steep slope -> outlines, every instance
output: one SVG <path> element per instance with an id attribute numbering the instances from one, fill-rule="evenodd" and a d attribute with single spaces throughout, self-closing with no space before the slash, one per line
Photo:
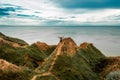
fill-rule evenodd
<path id="1" fill-rule="evenodd" d="M 96 64 L 96 69 L 95 67 L 96 72 L 98 72 L 102 78 L 102 80 L 105 80 L 106 76 L 111 72 L 118 71 L 120 71 L 120 56 L 116 57 L 108 57 L 100 61 Z M 120 80 L 120 76 L 118 76 L 119 78 Z M 119 74 L 120 74 L 120 73 L 119 72 Z M 116 79 L 115 78 L 115 80 L 116 80 Z"/>
<path id="2" fill-rule="evenodd" d="M 76 44 L 71 38 L 66 38 L 62 39 L 58 45 L 47 45 L 46 43 L 40 42 L 33 43 L 32 45 L 28 45 L 25 41 L 7 36 L 1 33 L 0 34 L 0 80 L 105 80 L 107 77 L 107 80 L 109 80 L 108 78 L 114 77 L 114 75 L 111 75 L 115 73 L 119 75 L 120 67 L 120 56 L 116 57 L 105 57 L 102 53 L 102 52 L 97 49 L 92 43 L 85 42 L 78 46 Z M 22 66 L 22 68 L 21 68 L 17 66 Z M 23 65 L 24 67 L 25 70 L 23 70 Z M 120 76 L 116 76 L 119 78 Z M 34 71 L 35 69 L 35 72 L 31 72 Z"/>
<path id="3" fill-rule="evenodd" d="M 26 48 L 19 47 L 15 48 L 17 47 L 14 47 L 11 45 L 7 43 L 3 43 L 5 44 L 0 45 L 0 58 L 3 59 L 7 60 L 8 61 L 14 63 L 12 64 L 21 65 L 23 66 L 24 65 L 31 68 L 34 68 L 38 66 L 38 62 L 44 61 L 44 60 L 47 56 L 43 51 L 38 49 L 37 46 L 34 45 L 25 47 Z"/>
<path id="4" fill-rule="evenodd" d="M 10 37 L 5 35 L 0 32 L 0 44 L 1 44 L 5 43 L 10 44 L 14 47 L 24 47 L 29 45 L 24 41 L 16 38 L 14 38 Z"/>
<path id="5" fill-rule="evenodd" d="M 12 62 L 14 64 L 19 65 L 23 65 L 24 63 L 24 55 L 28 52 L 26 48 L 18 47 L 17 48 L 12 46 L 11 44 L 7 43 L 3 43 L 1 44 L 0 45 L 0 58 L 3 59 L 7 60 L 8 62 Z"/>
<path id="6" fill-rule="evenodd" d="M 0 59 L 0 80 L 30 80 L 30 79 L 33 74 L 31 71 L 27 70 L 26 70 L 22 67 L 23 68 L 19 67 L 18 66 L 6 61 L 7 60 Z"/>
<path id="7" fill-rule="evenodd" d="M 25 41 L 15 38 L 9 37 L 1 33 L 0 34 L 0 59 L 2 59 L 7 60 L 7 61 L 17 65 L 19 65 L 23 66 L 23 65 L 30 68 L 34 68 L 38 66 L 42 60 L 43 62 L 44 60 L 47 56 L 47 54 L 51 54 L 49 53 L 51 52 L 55 49 L 52 47 L 50 47 L 46 50 L 48 51 L 45 51 L 41 48 L 40 48 L 35 44 L 29 46 Z M 45 47 L 44 45 L 43 49 Z"/>
<path id="8" fill-rule="evenodd" d="M 29 54 L 28 52 L 25 56 L 26 63 L 25 66 L 32 66 L 34 63 L 35 66 L 33 67 L 37 67 L 43 63 L 45 58 L 46 58 L 53 52 L 56 47 L 55 45 L 47 45 L 46 43 L 40 42 L 36 42 L 38 43 L 33 43 L 32 45 L 28 46 L 29 52 L 28 50 Z"/>
<path id="9" fill-rule="evenodd" d="M 43 42 L 37 41 L 39 42 L 37 42 L 31 45 L 37 45 L 35 46 L 45 54 L 48 56 L 53 52 L 56 47 L 56 45 L 49 45 Z"/>
<path id="10" fill-rule="evenodd" d="M 54 51 L 45 61 L 42 66 L 40 66 L 35 70 L 40 74 L 33 76 L 34 77 L 30 80 L 36 80 L 38 76 L 39 78 L 39 80 L 41 80 L 41 78 L 45 80 L 49 80 L 51 79 L 46 77 L 51 76 L 53 77 L 57 80 L 92 80 L 97 79 L 95 80 L 100 80 L 100 77 L 94 72 L 93 71 L 90 64 L 87 59 L 86 57 L 80 55 L 83 53 L 82 51 L 71 38 L 64 38 L 58 45 L 56 49 Z M 98 54 L 92 52 L 89 54 L 89 52 L 88 52 L 84 53 L 87 54 L 91 55 L 92 57 L 92 54 L 96 55 Z M 101 53 L 97 53 L 102 55 L 100 56 L 103 57 L 104 57 Z M 96 58 L 94 59 L 98 59 L 100 58 Z M 95 49 L 91 50 L 94 51 L 94 50 Z M 89 47 L 88 50 L 89 51 Z"/>
<path id="11" fill-rule="evenodd" d="M 87 63 L 89 63 L 89 64 L 93 69 L 95 65 L 99 60 L 106 58 L 105 57 L 100 50 L 99 50 L 91 43 L 83 42 L 85 43 L 83 43 L 79 46 L 79 50 L 78 51 L 80 55 L 86 59 Z"/>

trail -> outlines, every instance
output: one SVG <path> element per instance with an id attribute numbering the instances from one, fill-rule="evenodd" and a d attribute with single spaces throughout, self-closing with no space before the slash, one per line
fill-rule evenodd
<path id="1" fill-rule="evenodd" d="M 31 80 L 36 80 L 37 76 L 44 76 L 51 75 L 51 73 L 49 72 L 44 72 L 46 73 L 36 75 L 35 74 Z"/>
<path id="2" fill-rule="evenodd" d="M 56 77 L 53 73 L 49 72 L 47 72 L 40 74 L 36 75 L 35 74 L 31 80 L 36 80 L 37 77 L 40 76 L 38 77 L 45 76 L 51 76 L 55 77 L 56 80 L 60 80 L 60 79 Z"/>
<path id="3" fill-rule="evenodd" d="M 56 54 L 54 59 L 53 62 L 52 62 L 50 67 L 48 71 L 51 71 L 53 69 L 53 65 L 54 65 L 57 59 L 61 52 L 61 47 L 59 48 L 57 48 L 57 54 Z"/>
<path id="4" fill-rule="evenodd" d="M 57 49 L 57 53 L 54 58 L 52 63 L 51 64 L 49 69 L 48 72 L 42 73 L 43 74 L 34 75 L 32 79 L 30 80 L 36 80 L 37 76 L 46 76 L 50 75 L 54 77 L 55 77 L 56 80 L 61 80 L 59 78 L 54 75 L 51 71 L 53 69 L 53 65 L 54 65 L 57 59 L 61 52 L 61 49 L 62 45 L 58 48 Z"/>

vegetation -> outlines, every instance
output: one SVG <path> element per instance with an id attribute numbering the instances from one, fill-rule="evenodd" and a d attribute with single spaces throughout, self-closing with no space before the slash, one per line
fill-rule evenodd
<path id="1" fill-rule="evenodd" d="M 74 41 L 70 38 L 66 38 L 63 40 L 57 45 L 49 45 L 45 44 L 46 47 L 44 49 L 44 45 L 42 46 L 41 47 L 42 43 L 39 43 L 38 45 L 35 43 L 31 45 L 28 45 L 25 41 L 7 36 L 1 33 L 0 34 L 0 39 L 6 40 L 8 42 L 0 42 L 0 59 L 2 59 L 7 60 L 7 61 L 17 65 L 18 66 L 26 67 L 21 71 L 12 72 L 11 70 L 5 71 L 4 72 L 1 68 L 0 71 L 0 79 L 3 80 L 29 80 L 33 78 L 33 76 L 38 75 L 36 79 L 34 80 L 56 80 L 56 78 L 60 79 L 61 80 L 101 80 L 104 78 L 106 78 L 106 80 L 118 80 L 119 78 L 119 72 L 115 71 L 116 72 L 110 72 L 116 70 L 120 70 L 120 66 L 119 61 L 120 63 L 120 58 L 108 58 L 103 55 L 98 49 L 91 44 L 87 43 L 82 44 L 82 46 L 78 47 Z M 18 43 L 20 46 L 16 47 L 12 46 L 11 42 L 14 43 Z M 46 72 L 52 73 L 50 75 L 40 76 L 44 73 L 48 73 Z M 108 70 L 109 67 L 112 70 Z M 117 66 L 115 67 L 110 67 L 112 66 Z M 26 46 L 24 47 L 20 47 L 22 46 Z M 107 74 L 107 78 L 106 76 Z"/>
<path id="2" fill-rule="evenodd" d="M 94 69 L 96 73 L 99 73 L 103 79 L 107 77 L 106 76 L 111 72 L 118 71 L 120 70 L 120 57 L 119 56 L 117 57 L 109 57 L 102 59 L 99 60 L 95 66 L 95 69 Z"/>
<path id="3" fill-rule="evenodd" d="M 5 43 L 1 45 L 0 46 L 0 58 L 3 59 L 4 59 L 14 64 L 19 65 L 23 65 L 24 63 L 24 56 L 26 53 L 26 49 L 24 48 L 15 48 L 10 45 L 10 44 Z"/>
<path id="4" fill-rule="evenodd" d="M 65 55 L 59 56 L 58 59 L 54 65 L 54 69 L 51 71 L 62 80 L 94 80 L 92 79 L 100 80 L 100 77 L 94 73 L 90 67 L 83 58 L 84 57 L 82 57 L 78 54 L 74 55 L 76 56 L 70 57 L 69 57 Z"/>
<path id="5" fill-rule="evenodd" d="M 55 50 L 56 46 L 57 45 L 49 45 L 49 48 L 43 52 L 48 56 L 50 56 L 53 51 Z"/>
<path id="6" fill-rule="evenodd" d="M 26 70 L 18 72 L 12 72 L 11 70 L 7 71 L 4 71 L 0 70 L 0 80 L 30 80 L 31 78 L 34 74 L 33 72 Z"/>
<path id="7" fill-rule="evenodd" d="M 41 76 L 39 76 L 35 79 L 38 80 L 56 80 L 55 77 L 51 76 L 43 76 L 45 77 Z"/>
<path id="8" fill-rule="evenodd" d="M 34 44 L 30 46 L 28 46 L 28 49 L 29 53 L 28 53 L 32 59 L 39 60 L 37 61 L 42 60 L 48 56 Z"/>
<path id="9" fill-rule="evenodd" d="M 94 67 L 97 61 L 97 60 L 102 59 L 100 58 L 105 58 L 105 56 L 97 49 L 93 47 L 95 46 L 90 45 L 89 44 L 87 49 L 81 49 L 81 48 L 76 52 L 76 51 L 71 50 L 74 52 L 75 52 L 77 53 L 74 53 L 74 56 L 73 53 L 69 53 L 67 52 L 70 51 L 71 51 L 70 48 L 71 44 L 73 44 L 75 43 L 70 39 L 68 42 L 64 40 L 66 42 L 62 42 L 60 46 L 57 46 L 57 50 L 52 53 L 43 64 L 43 65 L 38 68 L 37 71 L 41 72 L 39 73 L 44 73 L 50 70 L 51 66 L 53 67 L 51 71 L 56 77 L 60 78 L 60 80 L 92 80 L 96 79 L 97 80 L 101 80 L 100 76 L 98 75 L 100 74 L 95 73 L 93 70 Z M 68 51 L 66 51 L 62 51 L 65 50 L 60 48 L 63 48 L 65 46 L 67 50 L 68 49 Z M 77 47 L 74 45 L 73 45 L 72 49 L 73 48 Z M 60 55 L 58 55 L 58 52 L 60 52 Z M 64 43 L 67 42 L 67 44 Z M 54 64 L 51 63 L 55 62 L 54 63 Z M 73 55 L 69 55 L 71 54 L 72 54 Z M 70 46 L 69 44 L 70 42 Z M 77 49 L 73 49 L 75 50 Z M 96 61 L 94 61 L 95 59 Z"/>
<path id="10" fill-rule="evenodd" d="M 106 80 L 120 80 L 120 71 L 113 71 L 111 72 L 107 75 Z"/>
<path id="11" fill-rule="evenodd" d="M 27 45 L 28 45 L 26 42 L 20 39 L 9 37 L 5 35 L 0 32 L 0 37 L 8 41 L 12 42 L 17 43 L 22 46 Z"/>
<path id="12" fill-rule="evenodd" d="M 25 66 L 26 62 L 28 62 L 29 59 L 27 60 L 25 58 L 26 55 L 30 55 L 30 61 L 29 62 L 30 62 L 29 66 L 34 66 L 30 68 L 33 68 L 39 66 L 34 62 L 36 61 L 40 61 L 45 60 L 43 59 L 47 57 L 45 53 L 44 55 L 43 51 L 40 51 L 37 47 L 32 45 L 33 46 L 29 46 L 25 48 L 20 48 L 22 47 L 16 48 L 12 47 L 10 44 L 6 43 L 5 43 L 1 45 L 0 46 L 0 58 L 3 59 L 4 59 L 14 64 L 23 66 L 24 64 Z"/>
<path id="13" fill-rule="evenodd" d="M 101 53 L 103 52 L 100 52 L 97 48 L 92 45 L 93 44 L 88 43 L 88 45 L 86 49 L 82 48 L 80 48 L 79 53 L 85 60 L 86 60 L 87 64 L 88 62 L 91 67 L 95 66 L 98 61 L 102 59 L 105 59 L 105 56 Z"/>

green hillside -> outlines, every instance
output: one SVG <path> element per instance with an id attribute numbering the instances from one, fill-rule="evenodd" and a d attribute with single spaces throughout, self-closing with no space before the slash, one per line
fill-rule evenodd
<path id="1" fill-rule="evenodd" d="M 112 71 L 120 70 L 120 57 L 110 57 L 110 58 L 103 55 L 103 53 L 96 48 L 92 43 L 89 43 L 85 42 L 78 46 L 76 44 L 70 37 L 62 39 L 63 40 L 56 45 L 47 45 L 46 43 L 42 42 L 38 42 L 34 43 L 31 45 L 29 45 L 24 41 L 20 39 L 9 37 L 1 33 L 0 34 L 0 60 L 1 58 L 0 65 L 0 79 L 5 80 L 104 80 L 106 77 L 107 75 L 107 79 L 109 79 L 109 75 L 108 74 Z M 16 70 L 11 66 L 17 66 L 15 67 L 22 69 L 14 72 L 12 71 L 14 70 Z M 3 64 L 3 62 L 6 62 L 6 64 Z M 4 69 L 5 67 L 5 71 Z"/>
<path id="2" fill-rule="evenodd" d="M 87 44 L 89 45 L 87 47 L 84 51 L 83 48 L 79 48 L 71 38 L 66 38 L 60 43 L 59 43 L 56 49 L 46 60 L 43 64 L 43 65 L 39 67 L 39 68 L 35 70 L 38 71 L 39 71 L 40 75 L 43 79 L 43 76 L 41 75 L 46 74 L 50 72 L 52 74 L 49 74 L 45 76 L 44 75 L 45 79 L 48 80 L 50 79 L 46 79 L 46 76 L 54 74 L 54 76 L 61 80 L 92 80 L 96 79 L 97 80 L 101 80 L 100 76 L 96 73 L 93 70 L 94 67 L 93 67 L 96 63 L 94 62 L 102 58 L 105 58 L 105 56 L 97 49 L 92 45 Z M 63 49 L 66 48 L 66 51 Z M 72 48 L 71 46 L 72 44 Z"/>

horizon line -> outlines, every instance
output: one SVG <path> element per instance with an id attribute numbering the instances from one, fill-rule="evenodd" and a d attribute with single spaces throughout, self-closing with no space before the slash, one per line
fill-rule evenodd
<path id="1" fill-rule="evenodd" d="M 31 27 L 35 26 L 35 27 L 39 26 L 37 27 L 74 27 L 72 26 L 77 27 L 104 27 L 102 26 L 106 27 L 104 26 L 109 27 L 114 27 L 112 26 L 116 27 L 120 27 L 120 25 L 0 25 L 0 27 L 5 26 L 9 27 L 13 27 L 22 26 L 20 27 L 24 26 L 29 27 L 27 26 Z"/>

